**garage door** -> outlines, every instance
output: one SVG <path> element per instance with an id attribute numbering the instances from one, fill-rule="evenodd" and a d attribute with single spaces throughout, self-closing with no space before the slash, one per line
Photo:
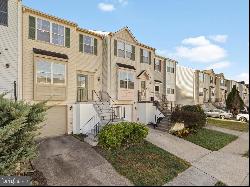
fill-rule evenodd
<path id="1" fill-rule="evenodd" d="M 40 137 L 51 137 L 58 136 L 66 134 L 67 127 L 67 113 L 66 106 L 55 106 L 48 110 L 46 118 L 48 119 L 40 125 L 43 125 L 42 129 L 40 129 L 41 134 Z"/>

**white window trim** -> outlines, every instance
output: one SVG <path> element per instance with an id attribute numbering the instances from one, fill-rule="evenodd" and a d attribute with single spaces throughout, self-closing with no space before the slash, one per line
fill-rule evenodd
<path id="1" fill-rule="evenodd" d="M 65 47 L 65 40 L 66 36 L 65 35 L 65 26 L 59 24 L 45 19 L 37 17 L 35 17 L 36 21 L 36 26 L 35 39 L 38 41 L 49 43 L 57 46 Z M 49 32 L 50 36 L 50 42 L 42 41 L 43 40 L 38 40 L 37 35 L 37 30 L 39 30 L 41 29 L 38 29 L 37 25 L 38 23 L 37 19 L 38 21 L 38 19 L 42 20 L 47 21 L 50 23 L 50 34 Z M 57 25 L 63 26 L 64 28 L 64 38 L 63 45 L 55 44 L 51 41 L 53 41 L 52 38 L 53 37 L 52 26 L 53 23 Z"/>
<path id="2" fill-rule="evenodd" d="M 135 73 L 132 71 L 120 70 L 118 76 L 119 82 L 118 80 L 119 83 L 118 89 L 119 87 L 119 89 L 128 90 L 135 90 Z M 121 79 L 120 78 L 120 73 L 124 73 L 125 71 L 127 80 L 126 88 L 122 88 L 120 87 L 120 83 Z M 128 88 L 128 80 L 129 76 L 128 78 L 129 73 L 132 73 L 133 75 L 133 80 L 134 78 L 133 82 L 134 84 L 134 88 L 132 89 Z"/>
<path id="3" fill-rule="evenodd" d="M 117 40 L 117 57 L 122 58 L 129 59 L 131 58 L 127 57 L 127 52 L 131 53 L 132 56 L 133 54 L 133 45 L 129 43 L 122 40 Z M 124 57 L 120 57 L 118 54 L 119 48 L 118 49 L 118 44 L 119 42 L 124 44 L 124 53 L 125 53 Z M 130 45 L 131 47 L 131 52 L 127 51 L 127 45 Z"/>
<path id="4" fill-rule="evenodd" d="M 64 83 L 54 83 L 53 76 L 53 64 L 62 64 L 62 63 L 51 62 L 47 61 L 42 61 L 45 62 L 50 63 L 51 73 L 50 71 L 51 77 L 51 83 L 38 83 L 37 78 L 38 78 L 37 75 L 37 62 L 38 62 L 40 61 L 36 61 L 36 76 L 35 74 L 36 78 L 36 84 L 41 85 L 51 85 L 62 86 L 66 86 L 67 84 L 67 65 L 65 64 L 62 65 L 64 65 L 65 77 L 64 75 L 65 81 Z"/>
<path id="5" fill-rule="evenodd" d="M 51 26 L 50 29 L 51 27 L 50 31 L 51 29 L 51 43 L 55 45 L 61 46 L 65 46 L 65 37 L 66 39 L 65 32 L 65 26 L 52 22 L 50 22 Z M 53 34 L 55 34 L 58 36 L 63 36 L 64 37 L 63 44 L 63 45 L 53 43 Z M 57 34 L 58 33 L 53 33 L 53 24 L 60 26 L 64 27 L 63 28 L 64 35 Z"/>
<path id="6" fill-rule="evenodd" d="M 94 53 L 94 49 L 95 51 L 94 46 L 94 39 L 96 38 L 87 35 L 83 35 L 83 51 L 85 54 L 89 54 L 93 55 Z M 85 52 L 84 47 L 85 45 L 90 46 L 92 49 L 92 53 Z M 89 45 L 90 44 L 85 44 L 84 38 L 87 37 L 91 38 L 91 44 Z"/>

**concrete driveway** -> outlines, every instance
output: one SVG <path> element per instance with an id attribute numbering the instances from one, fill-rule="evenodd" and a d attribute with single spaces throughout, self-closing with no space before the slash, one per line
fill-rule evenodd
<path id="1" fill-rule="evenodd" d="M 38 170 L 42 172 L 47 179 L 48 185 L 67 186 L 80 186 L 86 185 L 95 186 L 99 185 L 106 186 L 123 186 L 132 185 L 127 179 L 117 173 L 110 164 L 91 147 L 87 144 L 78 140 L 71 136 L 64 136 L 60 137 L 52 138 L 41 141 L 39 145 L 39 157 L 34 161 L 34 165 Z"/>

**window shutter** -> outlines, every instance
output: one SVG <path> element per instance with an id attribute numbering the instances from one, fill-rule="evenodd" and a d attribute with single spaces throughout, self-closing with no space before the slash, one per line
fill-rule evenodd
<path id="1" fill-rule="evenodd" d="M 36 32 L 36 21 L 35 17 L 31 16 L 29 16 L 29 39 L 35 40 Z"/>
<path id="2" fill-rule="evenodd" d="M 156 70 L 156 61 L 154 57 L 154 70 Z"/>
<path id="3" fill-rule="evenodd" d="M 97 48 L 98 42 L 96 38 L 94 40 L 94 55 L 97 55 Z"/>
<path id="4" fill-rule="evenodd" d="M 135 61 L 135 46 L 132 45 L 132 53 L 131 60 Z"/>
<path id="5" fill-rule="evenodd" d="M 83 35 L 80 34 L 79 37 L 79 51 L 82 52 L 83 52 Z"/>
<path id="6" fill-rule="evenodd" d="M 160 59 L 159 64 L 159 70 L 161 73 L 162 62 Z"/>
<path id="7" fill-rule="evenodd" d="M 70 28 L 65 28 L 65 47 L 70 48 Z"/>
<path id="8" fill-rule="evenodd" d="M 151 66 L 151 52 L 149 52 L 149 63 Z"/>
<path id="9" fill-rule="evenodd" d="M 117 40 L 114 40 L 114 55 L 117 56 Z"/>
<path id="10" fill-rule="evenodd" d="M 140 63 L 143 63 L 143 49 L 140 49 Z"/>

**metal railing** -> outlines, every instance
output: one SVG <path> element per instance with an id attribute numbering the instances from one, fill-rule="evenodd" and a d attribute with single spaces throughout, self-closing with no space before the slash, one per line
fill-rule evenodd
<path id="1" fill-rule="evenodd" d="M 85 127 L 89 125 L 92 126 L 97 125 L 95 124 L 100 123 L 100 119 L 98 115 L 97 114 L 93 116 L 86 122 L 81 126 L 80 127 L 80 128 L 81 133 Z"/>

